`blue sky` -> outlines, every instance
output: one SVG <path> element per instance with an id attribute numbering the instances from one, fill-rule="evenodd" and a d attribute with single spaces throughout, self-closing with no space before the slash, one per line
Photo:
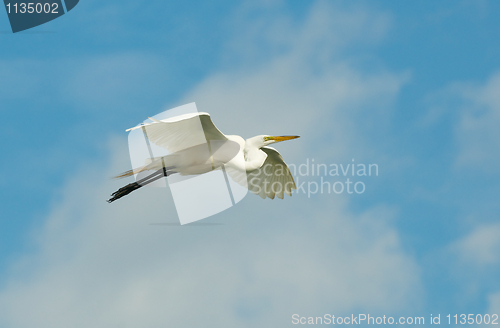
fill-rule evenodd
<path id="1" fill-rule="evenodd" d="M 201 325 L 219 327 L 290 326 L 292 313 L 313 317 L 329 312 L 347 314 L 361 312 L 391 315 L 415 315 L 500 312 L 500 230 L 498 197 L 500 136 L 496 128 L 500 122 L 499 3 L 495 1 L 386 1 L 352 2 L 334 1 L 164 2 L 100 1 L 86 0 L 61 18 L 22 33 L 11 34 L 6 14 L 0 14 L 0 96 L 3 146 L 0 183 L 3 195 L 0 234 L 0 318 L 1 327 L 127 326 Z M 216 125 L 226 134 L 240 134 L 245 138 L 260 134 L 299 134 L 303 138 L 277 146 L 287 162 L 298 164 L 310 159 L 325 163 L 378 163 L 381 175 L 365 179 L 366 191 L 363 195 L 297 194 L 290 199 L 269 201 L 249 194 L 240 204 L 207 220 L 224 225 L 181 229 L 149 224 L 176 218 L 169 191 L 140 190 L 126 201 L 107 204 L 103 201 L 121 184 L 108 178 L 129 168 L 125 130 L 162 110 L 195 101 L 201 111 L 210 112 Z"/>

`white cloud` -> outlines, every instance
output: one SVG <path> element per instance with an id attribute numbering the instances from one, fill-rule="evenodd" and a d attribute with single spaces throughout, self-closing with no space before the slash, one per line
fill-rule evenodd
<path id="1" fill-rule="evenodd" d="M 397 230 L 390 224 L 395 212 L 382 206 L 357 215 L 350 213 L 348 199 L 331 194 L 319 195 L 313 199 L 298 195 L 283 201 L 264 201 L 251 194 L 243 202 L 207 221 L 225 223 L 211 226 L 160 226 L 147 224 L 175 219 L 174 205 L 166 189 L 144 188 L 112 204 L 104 203 L 106 196 L 120 186 L 121 182 L 108 181 L 107 177 L 126 169 L 128 161 L 123 138 L 110 143 L 111 164 L 90 164 L 65 185 L 62 199 L 54 204 L 43 229 L 34 231 L 38 250 L 18 262 L 0 293 L 0 325 L 7 327 L 181 327 L 275 327 L 290 324 L 292 314 L 317 315 L 364 311 L 392 313 L 420 307 L 422 293 L 418 264 L 402 249 Z M 360 39 L 365 31 L 369 36 L 381 20 L 362 11 L 349 12 L 351 19 L 336 21 L 344 13 L 324 2 L 313 9 L 303 26 L 298 28 L 300 42 L 293 41 L 291 49 L 251 68 L 214 74 L 185 96 L 183 102 L 196 101 L 200 110 L 210 112 L 216 124 L 227 134 L 240 133 L 247 137 L 261 133 L 302 134 L 302 141 L 281 146 L 285 159 L 298 160 L 308 157 L 326 158 L 351 155 L 375 147 L 368 139 L 368 132 L 385 124 L 389 106 L 407 77 L 382 70 L 368 74 L 360 73 L 350 62 L 328 54 L 343 43 L 330 40 L 329 29 L 341 29 L 338 38 L 353 31 Z M 330 17 L 324 11 L 337 13 Z"/>
<path id="2" fill-rule="evenodd" d="M 488 311 L 487 313 L 491 315 L 493 314 L 497 314 L 497 316 L 500 316 L 500 290 L 499 292 L 493 293 L 489 295 L 488 302 L 489 304 Z M 498 322 L 499 322 L 500 318 L 499 319 L 495 321 Z"/>
<path id="3" fill-rule="evenodd" d="M 424 127 L 441 123 L 446 119 L 453 123 L 454 131 L 454 137 L 458 145 L 455 167 L 463 170 L 478 169 L 489 174 L 495 174 L 500 163 L 500 131 L 497 127 L 500 123 L 500 72 L 495 72 L 485 81 L 481 83 L 468 82 L 454 82 L 428 96 L 426 102 L 429 108 L 428 112 L 423 116 L 418 124 Z"/>
<path id="4" fill-rule="evenodd" d="M 500 131 L 498 127 L 500 123 L 500 73 L 495 73 L 483 86 L 463 85 L 460 88 L 462 96 L 467 103 L 461 114 L 460 124 L 457 129 L 457 135 L 461 149 L 458 159 L 458 165 L 462 167 L 479 167 L 489 172 L 496 172 L 497 168 L 500 163 Z"/>
<path id="5" fill-rule="evenodd" d="M 317 1 L 311 4 L 310 10 L 303 21 L 298 19 L 294 20 L 291 15 L 286 15 L 286 9 L 277 2 L 271 2 L 268 8 L 263 9 L 261 5 L 249 0 L 232 18 L 234 34 L 234 39 L 227 43 L 228 60 L 236 52 L 239 58 L 246 60 L 269 58 L 269 51 L 275 55 L 288 53 L 292 57 L 299 58 L 310 57 L 311 63 L 321 69 L 321 65 L 329 61 L 334 55 L 338 59 L 341 54 L 349 50 L 351 46 L 367 46 L 377 44 L 385 37 L 391 24 L 391 18 L 388 14 L 363 7 L 345 6 L 326 1 Z M 241 24 L 242 20 L 247 24 Z"/>
<path id="6" fill-rule="evenodd" d="M 409 78 L 408 72 L 394 74 L 381 67 L 374 67 L 371 74 L 362 73 L 349 61 L 349 57 L 338 55 L 350 45 L 356 43 L 373 43 L 381 39 L 390 19 L 385 15 L 370 15 L 362 10 L 352 12 L 339 9 L 325 2 L 318 2 L 301 25 L 289 27 L 289 20 L 281 18 L 259 21 L 260 31 L 270 31 L 272 43 L 283 42 L 285 50 L 251 67 L 243 65 L 238 68 L 213 74 L 186 95 L 181 103 L 196 101 L 199 110 L 210 112 L 214 121 L 222 131 L 228 134 L 242 134 L 245 138 L 260 134 L 295 134 L 307 136 L 300 143 L 284 145 L 295 148 L 300 144 L 315 154 L 323 159 L 341 156 L 353 157 L 374 156 L 373 145 L 367 141 L 387 126 L 391 112 L 390 108 L 400 89 Z M 244 49 L 248 53 L 256 53 L 263 43 L 255 40 L 256 36 L 246 36 L 245 42 L 238 38 L 238 49 Z M 230 116 L 237 116 L 241 119 L 237 121 Z"/>
<path id="7" fill-rule="evenodd" d="M 495 224 L 482 225 L 477 227 L 469 234 L 452 244 L 451 249 L 458 254 L 462 262 L 468 265 L 472 264 L 481 266 L 498 264 L 500 261 L 500 241 L 498 237 L 500 236 L 500 224 L 494 223 Z"/>
<path id="8" fill-rule="evenodd" d="M 419 304 L 420 290 L 418 266 L 402 251 L 397 233 L 387 220 L 394 214 L 386 209 L 375 209 L 360 216 L 350 215 L 344 202 L 330 195 L 323 195 L 319 203 L 313 203 L 296 195 L 287 201 L 266 203 L 252 194 L 242 203 L 211 220 L 225 224 L 218 226 L 198 226 L 184 227 L 147 225 L 175 218 L 175 212 L 167 191 L 152 188 L 141 190 L 111 205 L 104 202 L 105 195 L 119 186 L 120 182 L 106 182 L 106 178 L 121 169 L 127 160 L 126 152 L 114 152 L 114 161 L 105 172 L 98 172 L 99 166 L 95 165 L 80 173 L 65 187 L 63 199 L 54 206 L 42 231 L 37 231 L 39 252 L 28 256 L 11 272 L 12 276 L 0 294 L 0 325 L 8 327 L 106 327 L 120 325 L 131 327 L 193 326 L 224 327 L 285 326 L 294 312 L 319 316 L 325 311 L 344 313 L 357 309 L 372 311 L 399 311 Z M 111 149 L 122 148 L 126 140 L 119 140 L 111 145 Z"/>

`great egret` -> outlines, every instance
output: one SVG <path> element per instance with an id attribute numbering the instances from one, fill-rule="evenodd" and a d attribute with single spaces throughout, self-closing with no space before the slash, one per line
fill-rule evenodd
<path id="1" fill-rule="evenodd" d="M 213 123 L 208 113 L 186 114 L 163 120 L 158 120 L 151 118 L 152 123 L 142 124 L 127 130 L 143 129 L 149 141 L 168 150 L 171 154 L 150 159 L 141 167 L 127 171 L 114 178 L 122 178 L 149 171 L 155 172 L 131 183 L 112 194 L 108 202 L 112 202 L 147 184 L 163 177 L 176 173 L 183 175 L 192 175 L 201 174 L 224 167 L 229 168 L 230 175 L 234 180 L 246 185 L 250 191 L 264 198 L 268 197 L 274 200 L 275 194 L 282 200 L 285 194 L 292 196 L 292 189 L 296 189 L 296 185 L 288 167 L 277 150 L 267 145 L 278 142 L 298 138 L 300 136 L 279 136 L 259 135 L 245 140 L 241 137 L 236 135 L 224 135 Z"/>

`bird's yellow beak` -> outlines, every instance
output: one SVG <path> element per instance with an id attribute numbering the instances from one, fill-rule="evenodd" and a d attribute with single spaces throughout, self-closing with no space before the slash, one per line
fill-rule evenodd
<path id="1" fill-rule="evenodd" d="M 269 139 L 267 140 L 274 140 L 275 142 L 279 142 L 294 139 L 299 138 L 299 136 L 272 136 L 267 138 Z"/>

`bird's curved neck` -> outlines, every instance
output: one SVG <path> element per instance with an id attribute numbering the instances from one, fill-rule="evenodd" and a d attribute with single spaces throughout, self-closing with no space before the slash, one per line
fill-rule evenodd
<path id="1" fill-rule="evenodd" d="M 261 167 L 265 161 L 267 157 L 267 154 L 263 151 L 256 147 L 249 146 L 251 147 L 246 146 L 245 149 L 244 153 L 245 161 L 245 165 L 246 171 L 252 171 L 257 169 Z"/>

